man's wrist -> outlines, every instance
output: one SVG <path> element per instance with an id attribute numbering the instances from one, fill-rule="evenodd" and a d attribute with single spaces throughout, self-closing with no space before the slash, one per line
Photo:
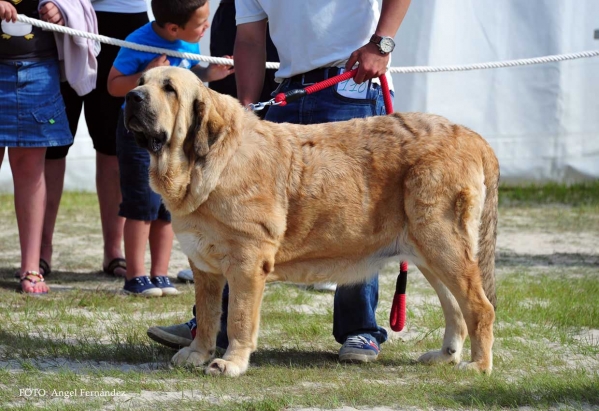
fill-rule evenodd
<path id="1" fill-rule="evenodd" d="M 392 37 L 388 36 L 382 36 L 375 33 L 370 37 L 370 43 L 375 44 L 378 48 L 380 53 L 384 55 L 388 55 L 393 51 L 395 47 L 395 43 Z"/>

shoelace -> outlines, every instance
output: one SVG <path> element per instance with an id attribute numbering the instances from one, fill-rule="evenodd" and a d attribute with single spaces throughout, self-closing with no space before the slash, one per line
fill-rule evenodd
<path id="1" fill-rule="evenodd" d="M 151 284 L 151 282 L 148 277 L 135 277 L 136 282 L 140 285 L 143 286 Z"/>
<path id="2" fill-rule="evenodd" d="M 186 324 L 190 329 L 191 330 L 192 330 L 197 327 L 197 325 L 195 317 L 186 323 Z"/>
<path id="3" fill-rule="evenodd" d="M 364 344 L 365 345 L 373 346 L 369 340 L 364 337 L 360 335 L 356 336 L 348 337 L 344 345 L 345 345 L 349 347 L 362 348 Z"/>
<path id="4" fill-rule="evenodd" d="M 161 277 L 154 277 L 154 279 L 158 284 L 159 285 L 172 286 L 172 285 L 169 278 L 160 276 Z"/>

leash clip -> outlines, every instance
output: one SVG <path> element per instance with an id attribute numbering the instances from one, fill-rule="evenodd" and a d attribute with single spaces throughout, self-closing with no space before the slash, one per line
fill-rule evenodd
<path id="1" fill-rule="evenodd" d="M 265 107 L 273 105 L 279 105 L 282 103 L 280 102 L 275 102 L 274 98 L 266 102 L 251 103 L 249 104 L 245 107 L 247 111 L 259 111 L 264 109 Z"/>

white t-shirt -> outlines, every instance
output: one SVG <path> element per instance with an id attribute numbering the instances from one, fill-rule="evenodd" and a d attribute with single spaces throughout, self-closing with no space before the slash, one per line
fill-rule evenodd
<path id="1" fill-rule="evenodd" d="M 130 14 L 135 13 L 141 13 L 147 11 L 147 5 L 146 0 L 92 0 L 92 5 L 95 11 L 103 12 L 124 13 Z"/>
<path id="2" fill-rule="evenodd" d="M 236 0 L 236 19 L 237 25 L 268 19 L 271 37 L 280 57 L 280 68 L 275 74 L 277 81 L 321 67 L 344 67 L 351 53 L 369 42 L 370 38 L 375 31 L 380 16 L 378 0 Z"/>

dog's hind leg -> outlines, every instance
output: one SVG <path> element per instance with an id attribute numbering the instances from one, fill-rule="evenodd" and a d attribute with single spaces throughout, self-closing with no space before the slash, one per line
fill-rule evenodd
<path id="1" fill-rule="evenodd" d="M 480 270 L 477 262 L 467 259 L 464 254 L 455 249 L 456 253 L 449 252 L 450 248 L 449 242 L 442 255 L 446 257 L 437 258 L 435 264 L 428 264 L 431 274 L 437 277 L 452 294 L 460 308 L 471 340 L 471 361 L 459 363 L 459 369 L 469 369 L 491 373 L 492 367 L 493 323 L 495 318 L 494 309 L 484 293 Z M 429 255 L 434 251 L 428 250 Z"/>
<path id="2" fill-rule="evenodd" d="M 223 275 L 206 273 L 197 269 L 190 260 L 190 265 L 192 269 L 194 277 L 196 304 L 196 316 L 197 324 L 196 335 L 190 346 L 182 348 L 172 359 L 173 365 L 199 367 L 215 356 L 216 340 L 220 325 L 222 292 L 226 281 Z"/>
<path id="3" fill-rule="evenodd" d="M 464 271 L 463 275 L 453 284 L 452 291 L 462 310 L 463 315 L 468 328 L 468 332 L 471 340 L 471 362 L 463 362 L 459 364 L 459 369 L 470 369 L 490 373 L 493 365 L 492 356 L 492 347 L 494 339 L 493 334 L 493 324 L 495 317 L 494 308 L 485 295 L 480 279 L 481 276 L 478 264 L 474 263 L 469 265 Z"/>
<path id="4" fill-rule="evenodd" d="M 253 258 L 253 253 L 246 252 L 244 257 L 238 259 L 236 264 L 231 264 L 226 276 L 229 286 L 229 306 L 227 326 L 229 345 L 225 354 L 222 359 L 216 359 L 211 362 L 206 369 L 206 373 L 212 375 L 223 375 L 233 377 L 239 376 L 247 370 L 250 354 L 256 349 L 260 318 L 260 309 L 267 276 L 272 272 L 274 265 L 274 252 L 271 257 Z"/>
<path id="5" fill-rule="evenodd" d="M 458 367 L 486 372 L 492 372 L 492 356 L 494 308 L 486 294 L 482 283 L 489 284 L 489 278 L 494 277 L 488 268 L 484 278 L 479 264 L 479 232 L 485 204 L 485 214 L 492 214 L 492 204 L 486 208 L 485 199 L 485 187 L 476 166 L 468 167 L 460 165 L 462 170 L 459 185 L 455 182 L 456 175 L 445 171 L 436 163 L 432 166 L 422 163 L 416 168 L 412 169 L 406 180 L 406 194 L 405 207 L 409 225 L 409 240 L 414 246 L 423 260 L 429 275 L 436 277 L 452 294 L 460 309 L 466 324 L 471 341 L 471 363 L 461 363 Z M 494 242 L 488 241 L 480 249 L 484 251 L 485 258 L 493 258 Z"/>
<path id="6" fill-rule="evenodd" d="M 445 329 L 442 349 L 440 350 L 427 352 L 418 358 L 419 362 L 431 364 L 438 363 L 452 363 L 456 364 L 460 362 L 461 358 L 464 341 L 468 334 L 467 327 L 460 308 L 457 302 L 451 293 L 447 288 L 440 280 L 424 267 L 418 267 L 425 277 L 436 291 L 442 307 L 445 320 Z"/>

